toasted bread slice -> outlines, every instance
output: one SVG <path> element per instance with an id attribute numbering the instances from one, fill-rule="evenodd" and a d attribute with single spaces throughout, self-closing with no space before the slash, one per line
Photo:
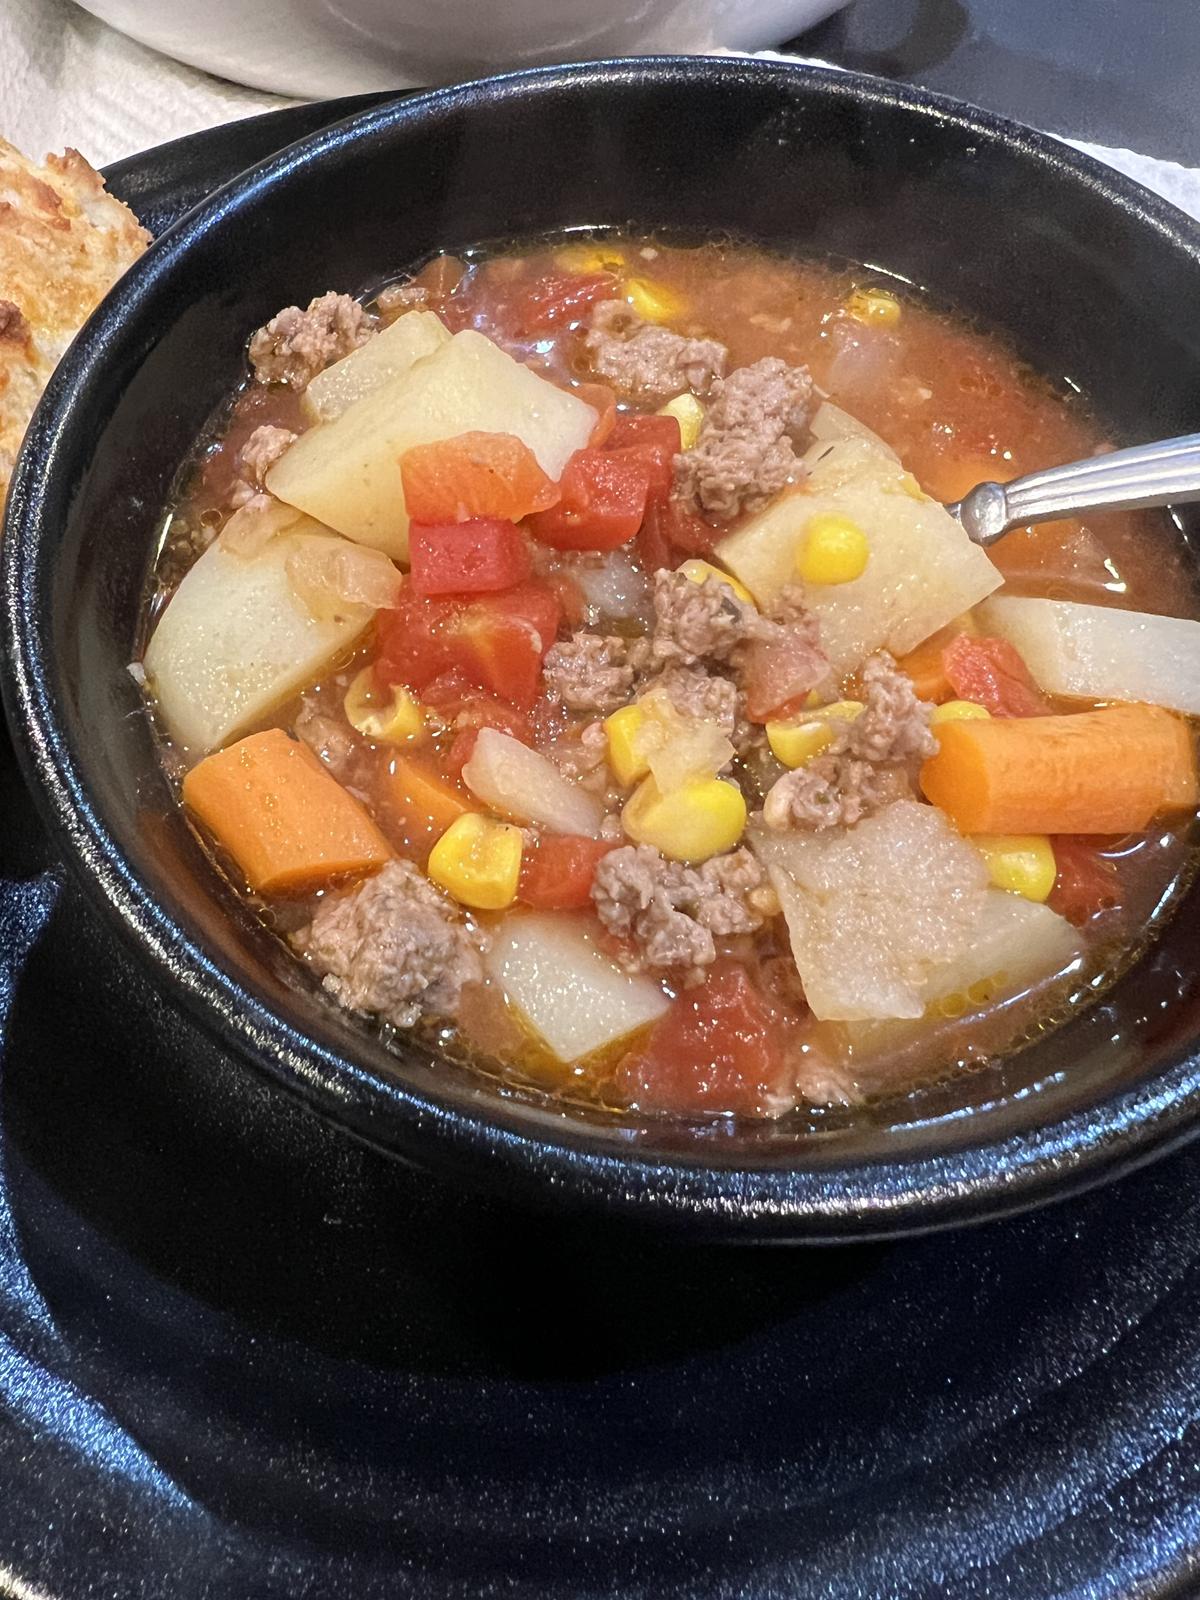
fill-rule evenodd
<path id="1" fill-rule="evenodd" d="M 49 156 L 44 166 L 37 166 L 0 138 L 0 504 L 3 498 L 25 428 L 53 369 L 79 328 L 112 284 L 144 250 L 150 238 L 127 207 L 106 191 L 100 176 L 76 150 Z"/>

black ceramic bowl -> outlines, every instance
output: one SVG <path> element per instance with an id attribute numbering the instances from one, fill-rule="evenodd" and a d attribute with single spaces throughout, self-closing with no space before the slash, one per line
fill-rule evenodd
<path id="1" fill-rule="evenodd" d="M 160 240 L 106 301 L 60 367 L 32 426 L 12 487 L 3 554 L 7 709 L 31 782 L 66 855 L 162 981 L 239 1055 L 363 1138 L 395 1154 L 560 1202 L 584 1203 L 713 1232 L 817 1240 L 886 1235 L 973 1219 L 1031 1204 L 1138 1163 L 1190 1133 L 1200 1107 L 1200 997 L 1195 949 L 1200 902 L 1193 891 L 1163 938 L 1101 1003 L 1034 1047 L 986 1071 L 873 1112 L 810 1125 L 693 1126 L 564 1110 L 406 1048 L 394 1054 L 322 996 L 217 877 L 169 799 L 128 664 L 156 525 L 175 470 L 214 407 L 242 376 L 246 335 L 283 304 L 384 279 L 437 249 L 582 223 L 734 231 L 791 251 L 877 263 L 1008 336 L 1039 370 L 1077 382 L 1120 439 L 1138 440 L 1193 430 L 1200 408 L 1200 233 L 1172 208 L 1054 141 L 935 97 L 865 79 L 780 64 L 662 59 L 566 68 L 439 91 L 370 110 L 294 146 L 221 191 Z"/>

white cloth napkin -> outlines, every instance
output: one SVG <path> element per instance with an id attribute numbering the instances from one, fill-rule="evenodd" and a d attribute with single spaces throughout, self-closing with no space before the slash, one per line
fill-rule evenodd
<path id="1" fill-rule="evenodd" d="M 220 80 L 170 59 L 123 36 L 67 0 L 0 0 L 0 133 L 35 158 L 72 144 L 98 167 L 158 143 L 241 117 L 296 102 Z M 1200 220 L 1200 168 L 1185 167 L 1130 151 L 1077 143 L 1077 147 L 1124 172 Z"/>

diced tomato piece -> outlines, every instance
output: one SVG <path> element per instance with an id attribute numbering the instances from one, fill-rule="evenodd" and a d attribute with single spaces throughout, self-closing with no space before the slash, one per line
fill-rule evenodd
<path id="1" fill-rule="evenodd" d="M 638 538 L 638 550 L 643 565 L 648 572 L 677 565 L 682 556 L 707 556 L 723 535 L 721 530 L 709 524 L 684 502 L 673 496 L 651 500 Z"/>
<path id="2" fill-rule="evenodd" d="M 620 1063 L 616 1083 L 623 1099 L 640 1109 L 704 1115 L 726 1111 L 752 1115 L 771 1109 L 787 1093 L 785 1056 L 781 1031 L 742 966 L 727 957 L 714 964 L 703 987 L 683 991 L 640 1049 L 635 1049 Z"/>
<path id="3" fill-rule="evenodd" d="M 614 846 L 612 842 L 571 835 L 543 835 L 533 849 L 526 851 L 522 861 L 518 897 L 523 903 L 536 909 L 578 909 L 590 905 L 592 883 L 598 863 Z"/>
<path id="4" fill-rule="evenodd" d="M 650 473 L 650 497 L 655 500 L 666 499 L 670 494 L 674 478 L 674 458 L 681 450 L 681 438 L 678 420 L 671 416 L 618 413 L 606 443 L 606 449 L 620 453 L 632 459 L 644 461 Z"/>
<path id="5" fill-rule="evenodd" d="M 592 304 L 613 297 L 617 280 L 612 273 L 600 272 L 585 275 L 556 273 L 548 273 L 538 278 L 527 287 L 513 306 L 516 333 L 524 335 L 561 330 L 578 324 Z"/>
<path id="6" fill-rule="evenodd" d="M 555 639 L 561 612 L 557 597 L 543 584 L 530 582 L 499 593 L 477 597 L 421 597 L 406 584 L 399 604 L 376 618 L 380 650 L 375 675 L 383 687 L 402 683 L 419 693 L 444 673 L 457 672 L 470 682 L 519 707 L 529 707 L 538 693 L 542 660 Z"/>
<path id="7" fill-rule="evenodd" d="M 529 578 L 532 565 L 528 541 L 511 522 L 490 518 L 477 518 L 470 521 L 439 524 L 410 523 L 409 533 L 410 582 L 417 595 L 438 596 L 447 594 L 493 592 L 511 588 Z"/>
<path id="8" fill-rule="evenodd" d="M 1057 867 L 1056 882 L 1047 902 L 1051 908 L 1079 927 L 1101 911 L 1115 907 L 1119 903 L 1120 889 L 1117 861 L 1101 853 L 1104 847 L 1116 842 L 1099 839 L 1095 836 L 1061 835 L 1051 839 Z"/>
<path id="9" fill-rule="evenodd" d="M 1048 701 L 1035 684 L 1021 656 L 1007 640 L 988 636 L 973 638 L 961 633 L 944 648 L 943 659 L 946 679 L 957 698 L 982 704 L 995 717 L 1026 717 L 1044 714 L 1050 709 Z"/>
<path id="10" fill-rule="evenodd" d="M 761 723 L 799 708 L 805 698 L 829 676 L 829 661 L 804 624 L 794 623 L 786 626 L 781 635 L 775 639 L 754 641 L 746 649 L 742 667 L 742 681 L 746 697 L 745 708 L 748 719 Z"/>
<path id="11" fill-rule="evenodd" d="M 584 449 L 573 453 L 560 481 L 562 497 L 557 506 L 529 518 L 530 529 L 536 539 L 555 548 L 567 550 L 612 550 L 632 539 L 642 524 L 650 492 L 651 472 L 644 460 L 626 453 Z"/>
<path id="12" fill-rule="evenodd" d="M 399 459 L 407 513 L 412 521 L 430 524 L 463 522 L 475 518 L 500 518 L 514 523 L 532 512 L 544 510 L 556 504 L 560 493 L 527 445 L 513 434 L 472 431 L 441 441 L 411 447 Z"/>

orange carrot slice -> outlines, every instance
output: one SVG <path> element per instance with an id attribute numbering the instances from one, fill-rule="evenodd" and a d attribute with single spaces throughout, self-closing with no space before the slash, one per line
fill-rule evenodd
<path id="1" fill-rule="evenodd" d="M 1198 797 L 1196 753 L 1188 723 L 1159 707 L 1129 704 L 1069 715 L 951 722 L 938 727 L 939 751 L 922 768 L 921 783 L 927 799 L 948 813 L 963 833 L 1123 834 L 1142 830 L 1157 813 L 1195 808 Z"/>
<path id="2" fill-rule="evenodd" d="M 378 799 L 385 821 L 391 819 L 403 843 L 409 848 L 422 853 L 428 850 L 458 817 L 476 808 L 465 791 L 455 787 L 427 764 L 412 758 L 398 755 L 392 759 L 379 782 Z"/>
<path id="3" fill-rule="evenodd" d="M 236 863 L 252 890 L 270 894 L 302 894 L 324 887 L 332 881 L 377 871 L 393 853 L 365 809 L 338 783 L 310 750 L 276 727 L 248 737 L 203 759 L 183 780 L 183 798 L 186 805 Z"/>
<path id="4" fill-rule="evenodd" d="M 401 456 L 400 466 L 407 513 L 413 522 L 435 524 L 491 517 L 517 521 L 532 512 L 550 509 L 559 501 L 559 489 L 542 470 L 531 450 L 515 435 L 474 431 L 446 440 L 412 447 Z"/>

